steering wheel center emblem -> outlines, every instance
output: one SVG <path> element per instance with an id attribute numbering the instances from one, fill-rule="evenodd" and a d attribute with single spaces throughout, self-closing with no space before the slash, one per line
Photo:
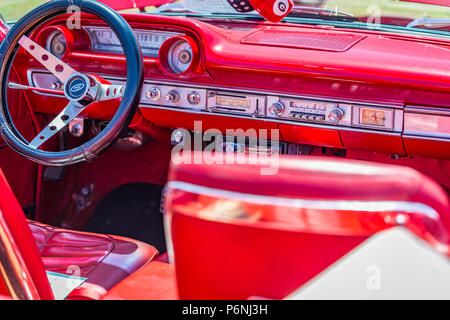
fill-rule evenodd
<path id="1" fill-rule="evenodd" d="M 67 81 L 65 86 L 64 88 L 64 92 L 66 96 L 69 100 L 76 101 L 78 101 L 83 98 L 86 94 L 89 88 L 89 80 L 85 76 L 77 74 L 72 77 Z"/>

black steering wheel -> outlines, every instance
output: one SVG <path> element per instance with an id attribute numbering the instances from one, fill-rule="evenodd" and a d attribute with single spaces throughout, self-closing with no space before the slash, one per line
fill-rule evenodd
<path id="1" fill-rule="evenodd" d="M 143 62 L 142 53 L 130 26 L 118 13 L 100 2 L 92 0 L 55 0 L 46 3 L 30 12 L 17 22 L 10 30 L 0 46 L 0 132 L 6 143 L 18 153 L 35 162 L 50 166 L 65 166 L 83 161 L 88 161 L 97 156 L 116 140 L 124 128 L 128 126 L 135 112 L 139 102 L 143 83 Z M 126 58 L 127 70 L 126 86 L 105 84 L 99 77 L 83 74 L 75 70 L 30 39 L 29 35 L 47 21 L 59 15 L 67 14 L 69 8 L 77 7 L 81 12 L 95 15 L 111 27 L 120 41 Z M 64 95 L 68 102 L 67 106 L 30 142 L 23 138 L 12 121 L 7 98 L 7 90 L 12 88 L 16 89 L 27 88 L 25 86 L 8 82 L 12 64 L 19 48 L 23 48 L 64 84 Z M 111 99 L 122 99 L 117 111 L 107 126 L 96 136 L 89 141 L 78 147 L 68 150 L 56 152 L 39 150 L 42 144 L 64 128 L 88 106 L 92 103 Z"/>

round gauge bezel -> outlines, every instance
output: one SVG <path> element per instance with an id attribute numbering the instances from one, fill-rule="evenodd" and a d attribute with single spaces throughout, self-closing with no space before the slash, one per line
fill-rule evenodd
<path id="1" fill-rule="evenodd" d="M 162 70 L 164 73 L 172 75 L 187 75 L 191 74 L 197 65 L 199 60 L 199 53 L 198 46 L 195 40 L 188 36 L 175 36 L 166 40 L 162 45 L 159 51 L 159 55 L 158 60 Z M 189 66 L 185 71 L 177 70 L 176 69 L 171 61 L 171 55 L 174 49 L 178 46 L 180 42 L 186 42 L 190 46 L 192 53 L 191 61 Z"/>
<path id="2" fill-rule="evenodd" d="M 71 50 L 74 42 L 74 35 L 70 30 L 63 26 L 58 26 L 49 26 L 44 28 L 40 30 L 36 36 L 37 42 L 47 50 L 53 54 L 54 54 L 50 48 L 51 42 L 56 35 L 60 33 L 64 36 L 66 44 L 66 48 L 63 55 L 57 57 L 60 59 L 66 58 L 68 54 Z"/>
<path id="3" fill-rule="evenodd" d="M 53 30 L 55 31 L 51 32 L 49 36 L 47 37 L 45 47 L 47 51 L 48 51 L 57 57 L 60 58 L 64 57 L 66 55 L 68 44 L 67 39 L 63 32 L 59 30 Z M 52 43 L 56 38 L 56 37 L 60 35 L 61 35 L 64 37 L 65 45 L 65 49 L 63 54 L 62 55 L 58 55 L 53 52 L 52 47 Z"/>
<path id="4" fill-rule="evenodd" d="M 189 43 L 182 39 L 179 39 L 172 44 L 169 49 L 168 56 L 168 62 L 170 67 L 174 73 L 179 74 L 183 73 L 187 70 L 188 70 L 191 65 L 193 61 L 193 55 L 192 48 L 189 44 Z M 188 63 L 183 63 L 180 59 L 179 55 L 181 52 L 181 50 L 175 58 L 175 51 L 180 47 L 186 45 L 186 43 L 189 49 L 190 50 L 182 50 L 189 52 L 190 58 Z M 178 63 L 174 60 L 178 60 L 181 64 L 185 65 L 186 70 L 181 70 L 176 64 Z"/>

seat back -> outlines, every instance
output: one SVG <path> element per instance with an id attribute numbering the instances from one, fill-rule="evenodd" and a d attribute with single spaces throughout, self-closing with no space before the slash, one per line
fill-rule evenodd
<path id="1" fill-rule="evenodd" d="M 53 295 L 37 245 L 26 220 L 24 213 L 13 193 L 3 173 L 0 168 L 0 269 L 2 278 L 0 278 L 0 294 L 9 294 L 12 298 L 19 299 L 53 299 Z"/>
<path id="2" fill-rule="evenodd" d="M 441 251 L 447 251 L 449 240 L 449 204 L 447 195 L 435 182 L 410 168 L 339 159 L 308 157 L 281 157 L 278 161 L 278 172 L 274 175 L 263 175 L 261 170 L 268 161 L 240 155 L 235 164 L 205 164 L 213 162 L 205 156 L 199 164 L 190 163 L 172 164 L 167 189 L 165 205 L 177 278 L 180 299 L 246 299 L 251 296 L 259 296 L 277 299 L 283 298 L 332 264 L 375 233 L 399 225 L 406 227 Z"/>

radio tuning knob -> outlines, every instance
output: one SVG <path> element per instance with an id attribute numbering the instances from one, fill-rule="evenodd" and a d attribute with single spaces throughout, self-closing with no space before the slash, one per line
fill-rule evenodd
<path id="1" fill-rule="evenodd" d="M 199 93 L 195 91 L 190 91 L 187 97 L 188 102 L 192 105 L 196 105 L 200 103 L 201 97 Z"/>
<path id="2" fill-rule="evenodd" d="M 335 123 L 337 123 L 341 120 L 342 120 L 344 116 L 344 112 L 342 109 L 338 108 L 335 108 L 331 110 L 328 116 L 329 120 L 330 120 Z"/>
<path id="3" fill-rule="evenodd" d="M 175 103 L 179 101 L 180 97 L 179 92 L 175 90 L 172 90 L 168 92 L 168 93 L 165 97 L 166 102 Z"/>
<path id="4" fill-rule="evenodd" d="M 278 117 L 281 116 L 284 111 L 285 108 L 283 103 L 279 102 L 274 102 L 269 108 L 269 113 L 273 115 Z"/>

